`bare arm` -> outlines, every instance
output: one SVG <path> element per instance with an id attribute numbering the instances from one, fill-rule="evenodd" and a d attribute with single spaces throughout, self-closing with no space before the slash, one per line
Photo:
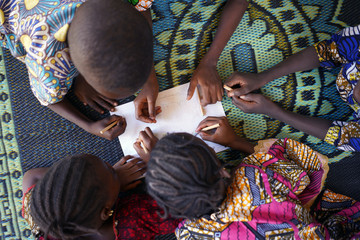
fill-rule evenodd
<path id="1" fill-rule="evenodd" d="M 304 71 L 312 69 L 321 66 L 315 48 L 311 46 L 289 57 L 283 61 L 271 68 L 258 74 L 250 73 L 244 73 L 234 72 L 230 78 L 225 82 L 228 86 L 232 87 L 236 85 L 240 85 L 241 86 L 227 93 L 229 97 L 235 96 L 239 96 L 247 94 L 263 86 L 267 83 L 277 78 L 299 71 Z"/>
<path id="2" fill-rule="evenodd" d="M 24 175 L 23 180 L 22 190 L 24 195 L 28 189 L 39 181 L 45 175 L 49 168 L 48 167 L 45 167 L 41 168 L 36 168 L 28 170 Z"/>
<path id="3" fill-rule="evenodd" d="M 198 84 L 200 87 L 202 97 L 201 104 L 205 105 L 213 103 L 222 99 L 223 93 L 222 82 L 217 72 L 216 67 L 219 57 L 241 20 L 248 6 L 248 2 L 245 0 L 228 0 L 225 6 L 220 19 L 219 25 L 212 43 L 209 50 L 199 64 L 196 69 L 192 77 L 188 91 L 187 99 L 191 99 Z"/>
<path id="4" fill-rule="evenodd" d="M 52 110 L 64 118 L 74 123 L 86 131 L 98 136 L 103 137 L 109 140 L 113 139 L 124 132 L 126 127 L 126 123 L 125 119 L 120 116 L 113 115 L 104 119 L 97 121 L 93 121 L 80 112 L 76 107 L 72 105 L 70 101 L 66 97 L 62 101 L 48 106 Z M 114 121 L 119 121 L 114 127 L 107 131 L 102 134 L 99 132 Z"/>
<path id="5" fill-rule="evenodd" d="M 305 116 L 283 109 L 270 100 L 264 96 L 260 94 L 249 94 L 239 97 L 234 96 L 232 102 L 239 108 L 246 113 L 252 113 L 265 114 L 271 117 L 279 120 L 297 129 L 306 133 L 314 136 L 321 139 L 324 139 L 326 135 L 328 130 L 332 123 L 332 121 L 320 118 L 314 117 Z"/>

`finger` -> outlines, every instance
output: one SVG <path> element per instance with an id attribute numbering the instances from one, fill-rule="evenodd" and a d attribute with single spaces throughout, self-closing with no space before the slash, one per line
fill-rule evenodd
<path id="1" fill-rule="evenodd" d="M 161 106 L 157 106 L 155 109 L 155 111 L 156 115 L 157 115 L 162 112 Z"/>
<path id="2" fill-rule="evenodd" d="M 123 117 L 115 126 L 108 131 L 112 137 L 112 138 L 116 137 L 120 135 L 125 131 L 127 124 L 125 119 Z"/>
<path id="3" fill-rule="evenodd" d="M 140 184 L 141 184 L 141 183 L 140 179 L 139 181 L 136 181 L 132 183 L 127 185 L 124 189 L 126 191 L 132 189 L 136 187 Z"/>
<path id="4" fill-rule="evenodd" d="M 110 105 L 114 106 L 118 106 L 118 103 L 116 99 L 112 99 L 102 95 L 98 96 L 100 97 L 105 101 L 109 103 Z"/>
<path id="5" fill-rule="evenodd" d="M 93 109 L 101 114 L 104 114 L 104 110 L 97 105 L 94 101 L 88 101 L 88 105 Z"/>
<path id="6" fill-rule="evenodd" d="M 237 75 L 238 73 L 237 72 L 233 72 L 231 76 L 225 81 L 225 84 L 230 87 L 232 87 L 237 84 L 238 84 L 239 80 L 238 82 Z"/>
<path id="7" fill-rule="evenodd" d="M 212 139 L 213 134 L 210 134 L 206 132 L 200 132 L 199 134 L 203 140 L 212 141 L 213 137 Z"/>
<path id="8" fill-rule="evenodd" d="M 233 97 L 234 96 L 238 97 L 248 94 L 249 92 L 246 87 L 242 87 L 244 88 L 237 88 L 232 91 L 228 93 L 229 97 Z"/>
<path id="9" fill-rule="evenodd" d="M 203 128 L 211 126 L 218 123 L 220 121 L 217 119 L 205 119 L 207 120 L 203 121 L 200 123 L 195 131 L 198 132 L 200 132 Z"/>
<path id="10" fill-rule="evenodd" d="M 149 117 L 150 119 L 155 120 L 156 112 L 155 106 L 155 102 L 151 101 L 148 101 L 148 111 Z"/>
<path id="11" fill-rule="evenodd" d="M 96 104 L 109 111 L 115 111 L 115 109 L 111 102 L 110 103 L 105 100 L 101 97 L 99 95 L 99 97 L 94 100 L 96 100 Z"/>
<path id="12" fill-rule="evenodd" d="M 217 101 L 221 101 L 223 97 L 224 91 L 222 88 L 219 88 L 217 92 Z"/>
<path id="13" fill-rule="evenodd" d="M 149 127 L 146 127 L 145 130 L 144 130 L 147 135 L 151 138 L 156 138 L 152 131 Z"/>
<path id="14" fill-rule="evenodd" d="M 197 82 L 193 77 L 190 82 L 190 83 L 187 94 L 187 99 L 185 100 L 190 100 L 192 98 L 195 91 L 197 84 Z"/>

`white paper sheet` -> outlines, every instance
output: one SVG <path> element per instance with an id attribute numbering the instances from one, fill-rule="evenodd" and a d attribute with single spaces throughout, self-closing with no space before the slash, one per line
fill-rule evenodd
<path id="1" fill-rule="evenodd" d="M 139 136 L 139 132 L 148 127 L 153 131 L 154 135 L 160 139 L 168 133 L 179 132 L 187 132 L 191 134 L 195 134 L 195 129 L 202 120 L 208 116 L 225 116 L 225 114 L 221 102 L 204 107 L 205 111 L 205 116 L 202 115 L 198 96 L 196 91 L 191 100 L 187 101 L 186 99 L 189 83 L 188 83 L 160 92 L 157 99 L 156 106 L 161 106 L 162 112 L 156 116 L 157 123 L 146 123 L 136 120 L 134 103 L 130 102 L 116 107 L 116 111 L 112 113 L 125 117 L 127 124 L 125 132 L 118 137 L 123 151 L 125 155 L 135 155 L 137 154 L 133 146 L 133 144 Z M 223 151 L 227 147 L 210 142 L 206 143 L 213 148 L 217 152 Z"/>

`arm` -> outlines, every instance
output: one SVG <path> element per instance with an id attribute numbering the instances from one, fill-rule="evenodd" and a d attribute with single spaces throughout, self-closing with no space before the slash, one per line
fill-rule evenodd
<path id="1" fill-rule="evenodd" d="M 201 121 L 196 130 L 199 134 L 204 140 L 211 141 L 231 148 L 237 150 L 250 154 L 254 152 L 254 145 L 245 139 L 240 137 L 236 135 L 231 126 L 230 126 L 226 117 L 208 117 Z M 211 130 L 207 131 L 200 131 L 204 128 L 216 124 L 221 125 L 214 131 Z"/>
<path id="2" fill-rule="evenodd" d="M 26 172 L 23 177 L 23 182 L 22 189 L 24 195 L 28 189 L 39 181 L 45 175 L 49 168 L 48 167 L 45 167 L 41 168 L 37 168 L 31 169 Z"/>
<path id="3" fill-rule="evenodd" d="M 310 70 L 320 66 L 320 62 L 316 51 L 314 47 L 311 46 L 289 57 L 283 61 L 271 68 L 258 74 L 248 73 L 241 73 L 235 72 L 229 79 L 226 83 L 228 86 L 232 87 L 236 85 L 240 85 L 240 87 L 228 92 L 229 97 L 235 96 L 239 96 L 244 95 L 259 88 L 263 86 L 267 83 L 275 79 L 295 72 L 302 71 Z"/>
<path id="4" fill-rule="evenodd" d="M 189 87 L 187 99 L 191 99 L 197 86 L 200 85 L 202 98 L 201 101 L 202 105 L 206 105 L 210 103 L 214 103 L 221 100 L 223 93 L 222 82 L 216 70 L 216 66 L 221 53 L 240 22 L 248 6 L 248 2 L 245 0 L 229 0 L 226 4 L 220 19 L 219 25 L 212 43 L 209 50 L 201 61 L 193 75 Z"/>
<path id="5" fill-rule="evenodd" d="M 324 139 L 326 135 L 328 130 L 332 123 L 332 121 L 320 118 L 305 116 L 283 109 L 267 98 L 260 94 L 249 94 L 239 97 L 233 96 L 233 103 L 245 113 L 252 113 L 265 114 L 271 117 L 279 120 L 297 129 L 306 133 L 314 136 L 321 139 Z"/>
<path id="6" fill-rule="evenodd" d="M 141 91 L 134 101 L 135 107 L 135 115 L 138 120 L 149 123 L 156 123 L 156 115 L 161 112 L 161 107 L 155 107 L 155 105 L 159 90 L 159 87 L 157 79 L 154 64 L 149 76 Z M 152 20 L 150 8 L 145 11 L 142 11 L 141 14 L 145 17 L 151 28 L 152 28 Z"/>
<path id="7" fill-rule="evenodd" d="M 101 137 L 111 140 L 121 134 L 125 131 L 126 123 L 125 119 L 120 116 L 113 115 L 104 119 L 97 121 L 93 121 L 91 120 L 83 114 L 76 108 L 71 103 L 67 98 L 66 98 L 59 102 L 48 106 L 49 108 L 64 118 L 74 123 L 86 131 Z M 99 132 L 114 121 L 119 121 L 118 124 L 103 134 Z"/>

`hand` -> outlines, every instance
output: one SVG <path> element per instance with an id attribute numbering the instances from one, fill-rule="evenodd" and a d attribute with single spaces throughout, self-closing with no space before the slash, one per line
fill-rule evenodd
<path id="1" fill-rule="evenodd" d="M 236 141 L 240 138 L 240 137 L 236 135 L 231 126 L 230 126 L 226 117 L 208 117 L 201 121 L 196 130 L 203 139 L 209 141 L 213 142 L 218 143 L 225 146 L 230 146 Z M 205 131 L 200 131 L 204 128 L 216 124 L 219 123 L 220 127 L 217 128 L 213 130 Z"/>
<path id="2" fill-rule="evenodd" d="M 271 116 L 273 112 L 274 113 L 276 109 L 280 108 L 280 107 L 266 97 L 261 94 L 246 94 L 248 95 L 243 95 L 239 97 L 235 96 L 232 97 L 232 100 L 233 104 L 246 113 L 250 113 L 265 114 Z"/>
<path id="3" fill-rule="evenodd" d="M 121 191 L 125 191 L 134 188 L 139 184 L 142 182 L 138 179 L 140 179 L 144 177 L 144 173 L 146 172 L 146 163 L 145 163 L 139 158 L 134 158 L 131 156 L 125 156 L 113 166 L 114 169 L 118 176 L 120 183 L 120 189 Z"/>
<path id="4" fill-rule="evenodd" d="M 212 65 L 205 63 L 207 62 L 202 61 L 198 66 L 195 71 L 191 79 L 189 89 L 188 88 L 187 100 L 190 100 L 193 96 L 196 87 L 199 86 L 198 90 L 201 96 L 201 106 L 205 106 L 208 104 L 213 104 L 217 102 L 217 101 L 221 101 L 223 95 L 223 91 L 222 82 L 218 73 L 216 69 L 216 65 Z"/>
<path id="5" fill-rule="evenodd" d="M 135 115 L 138 120 L 148 123 L 156 123 L 156 121 L 155 116 L 161 112 L 161 106 L 155 107 L 155 105 L 159 90 L 159 88 L 154 69 L 152 69 L 152 70 L 149 77 L 142 90 L 139 94 L 134 101 L 135 107 Z"/>
<path id="6" fill-rule="evenodd" d="M 153 133 L 149 127 L 146 127 L 145 130 L 140 132 L 138 140 L 133 144 L 133 146 L 139 155 L 146 163 L 148 162 L 150 158 L 150 154 L 152 150 L 158 141 L 158 139 Z M 142 143 L 144 147 L 141 146 L 141 142 Z M 145 149 L 146 147 L 146 151 Z"/>
<path id="7" fill-rule="evenodd" d="M 353 91 L 353 96 L 357 103 L 360 104 L 360 86 L 359 81 L 358 81 Z"/>
<path id="8" fill-rule="evenodd" d="M 234 87 L 238 86 L 238 88 L 233 88 L 235 89 L 231 91 L 227 91 L 228 97 L 239 96 L 245 95 L 249 93 L 262 87 L 266 82 L 261 76 L 260 74 L 248 73 L 244 73 L 234 72 L 226 82 L 225 84 L 230 87 Z"/>
<path id="9" fill-rule="evenodd" d="M 74 92 L 75 94 L 78 98 L 84 105 L 88 105 L 96 111 L 102 114 L 104 113 L 104 109 L 108 110 L 109 111 L 115 111 L 114 107 L 118 105 L 118 104 L 115 99 L 110 99 L 104 96 L 99 93 L 92 87 L 87 83 L 83 76 L 80 75 L 75 79 L 74 84 Z"/>
<path id="10" fill-rule="evenodd" d="M 112 140 L 123 133 L 125 130 L 126 126 L 126 122 L 125 118 L 115 115 L 113 115 L 106 118 L 90 123 L 88 129 L 84 129 L 91 133 L 109 140 Z M 101 134 L 100 131 L 107 127 L 107 126 L 115 121 L 119 122 L 114 126 Z"/>

